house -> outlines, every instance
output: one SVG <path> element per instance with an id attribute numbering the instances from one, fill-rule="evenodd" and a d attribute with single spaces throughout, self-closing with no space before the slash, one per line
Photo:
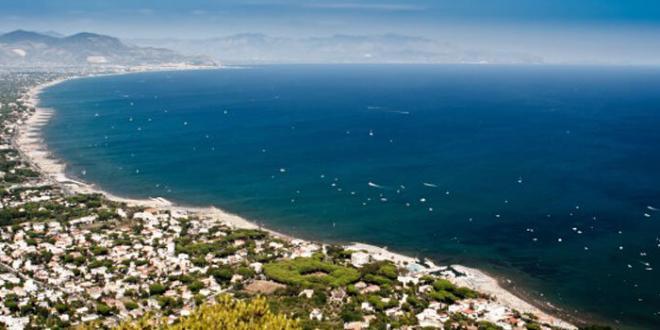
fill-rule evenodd
<path id="1" fill-rule="evenodd" d="M 304 296 L 309 299 L 310 298 L 313 296 L 314 291 L 311 289 L 306 289 L 302 291 L 301 291 L 299 295 L 300 296 Z"/>
<path id="2" fill-rule="evenodd" d="M 249 265 L 256 273 L 260 273 L 262 272 L 263 264 L 259 262 L 254 262 Z"/>
<path id="3" fill-rule="evenodd" d="M 2 323 L 6 325 L 8 330 L 21 330 L 25 328 L 28 324 L 29 322 L 29 318 L 27 317 L 21 317 L 19 318 L 10 316 L 2 315 L 0 317 L 0 323 Z"/>
<path id="4" fill-rule="evenodd" d="M 330 299 L 331 302 L 342 303 L 344 299 L 345 299 L 347 295 L 344 289 L 340 288 L 337 288 L 333 290 L 329 293 L 331 294 Z"/>
<path id="5" fill-rule="evenodd" d="M 399 276 L 398 275 L 397 280 L 405 285 L 412 284 L 416 285 L 417 284 L 419 283 L 419 278 L 410 276 Z"/>
<path id="6" fill-rule="evenodd" d="M 362 302 L 361 306 L 361 310 L 362 310 L 369 313 L 373 313 L 375 311 L 371 304 L 368 302 Z"/>
<path id="7" fill-rule="evenodd" d="M 444 323 L 441 316 L 434 309 L 428 308 L 416 315 L 417 321 L 418 319 L 419 326 L 423 328 L 427 327 L 438 328 L 442 328 Z"/>
<path id="8" fill-rule="evenodd" d="M 359 292 L 363 294 L 368 293 L 375 293 L 380 291 L 380 287 L 378 285 L 372 284 L 367 286 L 363 289 Z"/>
<path id="9" fill-rule="evenodd" d="M 355 252 L 351 254 L 351 263 L 354 267 L 359 268 L 368 263 L 369 263 L 370 259 L 370 255 L 366 253 L 362 252 Z"/>
<path id="10" fill-rule="evenodd" d="M 321 311 L 320 310 L 315 308 L 316 309 L 313 309 L 309 316 L 311 320 L 315 320 L 322 321 L 323 317 L 323 315 Z"/>
<path id="11" fill-rule="evenodd" d="M 91 215 L 89 216 L 81 217 L 81 218 L 73 220 L 70 221 L 69 224 L 74 226 L 79 225 L 84 225 L 93 223 L 97 218 L 97 216 L 95 215 Z"/>
<path id="12" fill-rule="evenodd" d="M 367 329 L 369 326 L 369 322 L 367 322 L 363 320 L 364 321 L 356 321 L 345 323 L 344 324 L 344 329 L 347 330 L 360 330 Z"/>

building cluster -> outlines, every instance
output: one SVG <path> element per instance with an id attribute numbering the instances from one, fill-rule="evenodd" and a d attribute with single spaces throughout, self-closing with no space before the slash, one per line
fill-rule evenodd
<path id="1" fill-rule="evenodd" d="M 310 328 L 333 328 L 356 329 L 379 328 L 417 329 L 422 327 L 451 328 L 525 329 L 529 328 L 548 329 L 553 327 L 537 323 L 533 316 L 519 313 L 482 294 L 449 284 L 451 279 L 462 274 L 449 267 L 441 267 L 367 246 L 356 245 L 341 247 L 288 238 L 255 229 L 238 229 L 218 216 L 175 207 L 147 208 L 110 201 L 98 195 L 72 195 L 32 170 L 11 143 L 19 120 L 29 109 L 23 97 L 27 87 L 54 78 L 50 75 L 18 73 L 0 83 L 0 254 L 0 328 L 16 329 L 33 328 L 62 328 L 88 322 L 103 327 L 111 327 L 123 321 L 154 313 L 175 322 L 179 317 L 189 315 L 200 304 L 212 302 L 218 294 L 227 293 L 239 298 L 258 294 L 267 296 L 272 305 L 300 320 Z M 295 278 L 283 278 L 276 273 L 282 270 L 293 273 Z M 299 261 L 286 266 L 282 266 L 285 261 Z"/>
<path id="2" fill-rule="evenodd" d="M 551 329 L 551 326 L 537 324 L 533 315 L 522 315 L 518 312 L 497 302 L 491 297 L 480 295 L 477 297 L 448 302 L 436 301 L 432 298 L 428 299 L 429 303 L 420 309 L 416 309 L 414 314 L 417 321 L 416 327 L 444 329 L 453 320 L 468 320 L 476 330 L 481 321 L 500 329 L 513 330 L 537 326 L 541 329 Z M 423 264 L 405 257 L 389 253 L 384 254 L 377 251 L 358 251 L 351 254 L 350 263 L 358 269 L 375 261 L 388 261 L 396 265 L 401 275 L 397 276 L 396 286 L 389 297 L 380 297 L 380 302 L 391 306 L 383 311 L 385 315 L 391 318 L 402 317 L 406 312 L 405 305 L 410 305 L 411 299 L 429 298 L 429 294 L 434 290 L 433 279 L 452 279 L 458 276 L 466 276 L 451 267 L 444 266 L 440 267 L 427 260 Z M 370 301 L 360 303 L 360 308 L 365 315 L 363 320 L 344 323 L 344 329 L 367 329 L 377 313 L 375 306 Z M 360 294 L 375 294 L 380 293 L 382 289 L 379 285 L 366 283 L 361 281 L 353 284 Z M 457 326 L 465 323 L 455 322 Z"/>
<path id="3" fill-rule="evenodd" d="M 0 228 L 0 296 L 5 303 L 0 309 L 0 322 L 10 327 L 29 323 L 42 316 L 34 310 L 43 309 L 44 322 L 53 322 L 51 318 L 58 318 L 61 324 L 93 321 L 102 318 L 109 326 L 120 319 L 137 318 L 149 311 L 162 311 L 173 320 L 180 315 L 187 315 L 195 306 L 234 285 L 239 285 L 260 273 L 262 264 L 254 258 L 261 253 L 268 258 L 283 257 L 287 243 L 271 239 L 267 236 L 247 242 L 241 231 L 233 231 L 217 220 L 190 218 L 187 213 L 148 209 L 113 222 L 99 222 L 97 216 L 88 216 L 65 222 L 30 222 Z M 245 276 L 234 271 L 239 267 L 250 269 Z M 115 209 L 116 214 L 128 214 L 124 209 Z M 209 246 L 224 251 L 221 256 Z M 225 269 L 229 274 L 215 274 Z M 238 233 L 235 238 L 227 236 Z"/>

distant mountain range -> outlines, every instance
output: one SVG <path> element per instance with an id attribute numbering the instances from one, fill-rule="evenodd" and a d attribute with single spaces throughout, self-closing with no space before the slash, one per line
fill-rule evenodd
<path id="1" fill-rule="evenodd" d="M 337 35 L 326 37 L 293 38 L 275 37 L 258 33 L 247 33 L 222 37 L 203 39 L 134 39 L 129 41 L 136 44 L 167 48 L 188 54 L 206 54 L 224 63 L 233 64 L 284 63 L 497 63 L 501 64 L 516 63 L 543 63 L 543 58 L 531 54 L 510 52 L 498 52 L 463 48 L 447 43 L 425 38 L 395 34 L 373 35 Z"/>
<path id="2" fill-rule="evenodd" d="M 110 36 L 91 33 L 82 33 L 66 36 L 53 31 L 37 32 L 18 30 L 0 35 L 0 66 L 127 66 L 172 64 L 213 65 L 215 61 L 230 64 L 303 63 L 451 63 L 532 64 L 543 63 L 543 58 L 528 53 L 500 52 L 462 48 L 455 45 L 426 38 L 395 34 L 373 35 L 337 35 L 326 37 L 291 38 L 275 37 L 259 33 L 249 33 L 205 39 L 132 39 L 125 42 Z"/>
<path id="3" fill-rule="evenodd" d="M 91 33 L 80 33 L 69 36 L 63 36 L 55 32 L 40 33 L 20 30 L 0 35 L 0 66 L 101 66 L 122 65 L 126 66 L 172 64 L 212 65 L 213 61 L 207 58 L 198 56 L 185 56 L 169 49 L 150 47 L 140 47 L 126 44 L 114 37 Z"/>

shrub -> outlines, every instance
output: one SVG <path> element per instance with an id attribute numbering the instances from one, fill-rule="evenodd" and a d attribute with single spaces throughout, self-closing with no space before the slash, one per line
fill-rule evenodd
<path id="1" fill-rule="evenodd" d="M 378 311 L 382 311 L 396 306 L 398 305 L 398 301 L 394 299 L 389 300 L 391 301 L 386 302 L 382 301 L 381 297 L 377 295 L 371 295 L 367 297 L 367 301 Z"/>
<path id="2" fill-rule="evenodd" d="M 359 290 L 353 285 L 351 284 L 346 287 L 346 290 L 347 294 L 352 295 L 354 296 L 359 294 Z"/>
<path id="3" fill-rule="evenodd" d="M 360 312 L 354 304 L 346 304 L 348 305 L 344 305 L 341 311 L 340 316 L 343 321 L 346 322 L 360 321 L 363 319 L 363 315 L 361 311 Z"/>
<path id="4" fill-rule="evenodd" d="M 363 278 L 364 281 L 368 283 L 376 284 L 381 285 L 387 285 L 391 284 L 391 280 L 385 277 L 377 275 L 371 274 L 366 274 Z"/>
<path id="5" fill-rule="evenodd" d="M 445 279 L 439 279 L 433 282 L 433 286 L 434 290 L 428 295 L 436 300 L 447 303 L 452 303 L 462 299 L 471 298 L 477 298 L 480 296 L 477 292 L 465 287 L 457 287 L 449 281 Z"/>
<path id="6" fill-rule="evenodd" d="M 165 293 L 167 289 L 166 288 L 163 284 L 159 283 L 154 283 L 149 286 L 149 291 L 150 295 L 159 295 Z"/>
<path id="7" fill-rule="evenodd" d="M 252 268 L 246 267 L 240 267 L 239 269 L 238 267 L 237 273 L 247 279 L 247 278 L 251 278 L 254 277 L 255 273 L 255 272 Z"/>
<path id="8" fill-rule="evenodd" d="M 425 301 L 415 296 L 409 296 L 406 298 L 406 302 L 415 308 L 422 309 L 427 307 L 428 305 L 429 304 Z"/>
<path id="9" fill-rule="evenodd" d="M 94 246 L 93 248 L 92 246 L 91 252 L 96 256 L 103 255 L 107 255 L 109 251 L 106 247 L 98 246 Z"/>
<path id="10" fill-rule="evenodd" d="M 475 291 L 465 287 L 457 287 L 453 292 L 454 294 L 462 299 L 474 298 L 478 298 L 480 294 Z"/>
<path id="11" fill-rule="evenodd" d="M 66 312 L 68 310 L 68 306 L 66 304 L 62 303 L 58 303 L 54 305 L 56 311 L 61 314 Z"/>
<path id="12" fill-rule="evenodd" d="M 168 324 L 167 319 L 162 319 L 152 315 L 148 315 L 138 320 L 124 322 L 118 326 L 116 330 L 143 330 L 152 329 L 173 330 L 196 329 L 258 329 L 281 330 L 296 330 L 301 328 L 298 320 L 291 319 L 284 315 L 272 314 L 264 298 L 256 298 L 250 301 L 242 301 L 233 299 L 225 294 L 217 297 L 215 303 L 206 303 L 195 309 L 191 315 L 180 318 L 172 324 Z M 83 326 L 82 329 L 94 329 L 94 324 Z"/>
<path id="13" fill-rule="evenodd" d="M 194 278 L 191 276 L 186 274 L 182 274 L 182 275 L 172 277 L 176 280 L 180 281 L 181 283 L 188 284 L 192 282 L 193 282 Z"/>
<path id="14" fill-rule="evenodd" d="M 4 303 L 5 307 L 6 307 L 11 311 L 15 312 L 19 310 L 18 301 L 17 301 L 15 296 L 9 297 L 9 295 L 8 295 Z"/>
<path id="15" fill-rule="evenodd" d="M 327 302 L 327 296 L 325 293 L 325 292 L 318 290 L 319 291 L 315 291 L 312 298 L 313 303 L 318 306 L 324 306 Z"/>
<path id="16" fill-rule="evenodd" d="M 439 291 L 444 290 L 451 290 L 456 287 L 449 281 L 445 279 L 438 279 L 433 283 L 433 287 L 434 289 Z"/>
<path id="17" fill-rule="evenodd" d="M 224 267 L 210 268 L 207 272 L 207 274 L 213 276 L 215 280 L 219 283 L 223 283 L 228 282 L 230 281 L 233 275 L 232 269 L 228 267 Z"/>
<path id="18" fill-rule="evenodd" d="M 112 315 L 113 313 L 113 309 L 109 306 L 103 303 L 98 303 L 96 306 L 96 312 L 101 315 L 106 316 Z"/>
<path id="19" fill-rule="evenodd" d="M 125 278 L 124 281 L 128 283 L 134 284 L 138 282 L 138 278 L 134 276 L 129 276 Z"/>
<path id="20" fill-rule="evenodd" d="M 197 257 L 192 259 L 193 266 L 194 265 L 198 267 L 203 267 L 207 265 L 208 264 L 205 258 L 201 256 Z"/>
<path id="21" fill-rule="evenodd" d="M 196 280 L 194 281 L 188 285 L 188 287 L 193 293 L 197 293 L 198 292 L 205 287 L 204 283 L 198 280 Z"/>
<path id="22" fill-rule="evenodd" d="M 451 292 L 442 290 L 443 291 L 433 291 L 428 295 L 432 298 L 438 301 L 443 302 L 448 304 L 452 304 L 460 299 L 453 294 Z"/>
<path id="23" fill-rule="evenodd" d="M 501 330 L 503 329 L 499 326 L 487 321 L 481 321 L 479 322 L 478 323 L 478 330 Z"/>
<path id="24" fill-rule="evenodd" d="M 239 229 L 234 231 L 225 237 L 225 241 L 232 241 L 240 239 L 247 239 L 256 240 L 265 238 L 267 235 L 267 233 L 263 231 L 254 229 Z"/>
<path id="25" fill-rule="evenodd" d="M 136 302 L 132 301 L 128 301 L 124 302 L 124 307 L 125 305 L 126 309 L 131 310 L 137 309 L 139 306 Z"/>
<path id="26" fill-rule="evenodd" d="M 397 279 L 398 275 L 398 270 L 395 265 L 388 261 L 377 261 L 364 265 L 360 270 L 361 273 L 365 281 L 381 285 L 388 284 Z"/>
<path id="27" fill-rule="evenodd" d="M 181 298 L 177 299 L 174 298 L 169 296 L 159 296 L 158 298 L 158 302 L 161 307 L 161 308 L 165 309 L 170 308 L 175 308 L 182 307 L 183 305 L 183 301 Z"/>

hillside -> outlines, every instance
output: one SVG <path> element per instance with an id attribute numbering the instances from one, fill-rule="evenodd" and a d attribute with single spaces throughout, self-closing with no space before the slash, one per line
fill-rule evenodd
<path id="1" fill-rule="evenodd" d="M 279 37 L 258 33 L 244 33 L 227 36 L 201 39 L 133 39 L 136 44 L 168 48 L 187 54 L 206 54 L 230 64 L 300 63 L 480 63 L 503 64 L 529 64 L 544 63 L 543 58 L 534 54 L 474 49 L 467 49 L 454 44 L 421 37 L 395 34 L 369 35 L 356 35 L 340 34 L 322 37 L 305 37 L 301 38 Z"/>
<path id="2" fill-rule="evenodd" d="M 213 65 L 211 60 L 197 56 L 185 56 L 168 49 L 127 45 L 120 40 L 110 36 L 84 32 L 64 37 L 59 37 L 54 34 L 45 34 L 21 30 L 18 30 L 0 35 L 0 66 L 64 66 L 119 65 L 131 66 L 140 65 L 154 65 L 170 63 L 182 63 L 194 65 Z"/>

